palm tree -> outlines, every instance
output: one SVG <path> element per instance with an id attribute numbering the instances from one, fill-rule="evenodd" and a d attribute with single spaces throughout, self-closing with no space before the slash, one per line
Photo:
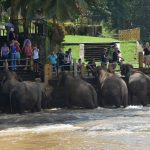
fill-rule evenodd
<path id="1" fill-rule="evenodd" d="M 45 16 L 48 18 L 52 18 L 55 24 L 56 21 L 63 21 L 68 19 L 72 20 L 73 19 L 78 15 L 84 11 L 87 6 L 86 0 L 42 0 L 44 1 L 38 0 L 11 0 L 12 11 L 11 12 L 11 21 L 16 20 L 18 19 L 18 15 L 20 11 L 22 17 L 24 21 L 23 24 L 25 33 L 28 33 L 28 25 L 30 21 L 34 18 L 36 13 L 39 8 L 43 8 Z"/>

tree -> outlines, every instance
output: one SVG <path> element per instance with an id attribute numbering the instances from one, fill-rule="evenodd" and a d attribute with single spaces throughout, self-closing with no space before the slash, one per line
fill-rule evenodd
<path id="1" fill-rule="evenodd" d="M 135 27 L 140 27 L 141 31 L 141 35 L 142 41 L 147 42 L 145 41 L 150 41 L 150 29 L 149 31 L 150 25 L 150 1 L 148 0 L 141 0 L 137 1 L 135 0 L 131 0 L 131 2 L 129 3 L 133 4 L 129 7 L 131 7 L 130 15 L 131 13 L 131 18 L 132 26 Z"/>

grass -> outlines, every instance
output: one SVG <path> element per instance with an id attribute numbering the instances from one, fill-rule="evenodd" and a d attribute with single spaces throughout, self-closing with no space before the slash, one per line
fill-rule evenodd
<path id="1" fill-rule="evenodd" d="M 120 42 L 120 47 L 122 55 L 122 56 L 125 60 L 125 63 L 129 63 L 134 65 L 136 68 L 138 65 L 138 61 L 136 47 L 136 41 L 119 41 L 115 39 L 111 38 L 98 37 L 84 36 L 79 36 L 75 35 L 75 36 L 70 35 L 66 35 L 65 38 L 64 43 L 77 43 L 77 45 L 72 45 L 66 46 L 64 47 L 64 51 L 68 50 L 68 48 L 72 48 L 72 54 L 73 58 L 77 60 L 78 59 L 80 58 L 79 51 L 80 47 L 79 46 L 80 43 L 99 43 L 116 42 Z"/>
<path id="2" fill-rule="evenodd" d="M 66 35 L 64 41 L 64 43 L 99 43 L 114 42 L 120 42 L 117 40 L 112 38 L 102 37 L 98 37 L 86 36 L 82 36 L 74 35 L 76 36 L 70 35 Z"/>
<path id="3" fill-rule="evenodd" d="M 136 42 L 134 41 L 125 41 L 127 42 L 122 42 L 120 43 L 122 56 L 125 60 L 125 64 L 126 63 L 132 64 L 134 67 L 138 67 L 138 56 L 136 46 Z"/>

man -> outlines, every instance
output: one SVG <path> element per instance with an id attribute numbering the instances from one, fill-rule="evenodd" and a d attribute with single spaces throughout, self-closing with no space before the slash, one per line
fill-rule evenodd
<path id="1" fill-rule="evenodd" d="M 50 63 L 51 63 L 53 67 L 53 72 L 54 70 L 57 74 L 57 56 L 53 51 L 52 54 L 48 56 L 48 59 Z"/>

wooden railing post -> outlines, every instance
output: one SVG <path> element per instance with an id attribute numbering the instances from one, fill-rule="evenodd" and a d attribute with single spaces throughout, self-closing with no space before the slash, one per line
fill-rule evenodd
<path id="1" fill-rule="evenodd" d="M 52 79 L 52 65 L 48 64 L 45 64 L 44 67 L 44 82 L 47 86 L 49 84 L 49 80 Z"/>
<path id="2" fill-rule="evenodd" d="M 142 69 L 143 67 L 143 63 L 144 57 L 143 56 L 143 52 L 139 52 L 138 54 L 139 58 L 139 69 Z"/>
<path id="3" fill-rule="evenodd" d="M 30 59 L 30 61 L 31 71 L 33 71 L 33 59 Z"/>

